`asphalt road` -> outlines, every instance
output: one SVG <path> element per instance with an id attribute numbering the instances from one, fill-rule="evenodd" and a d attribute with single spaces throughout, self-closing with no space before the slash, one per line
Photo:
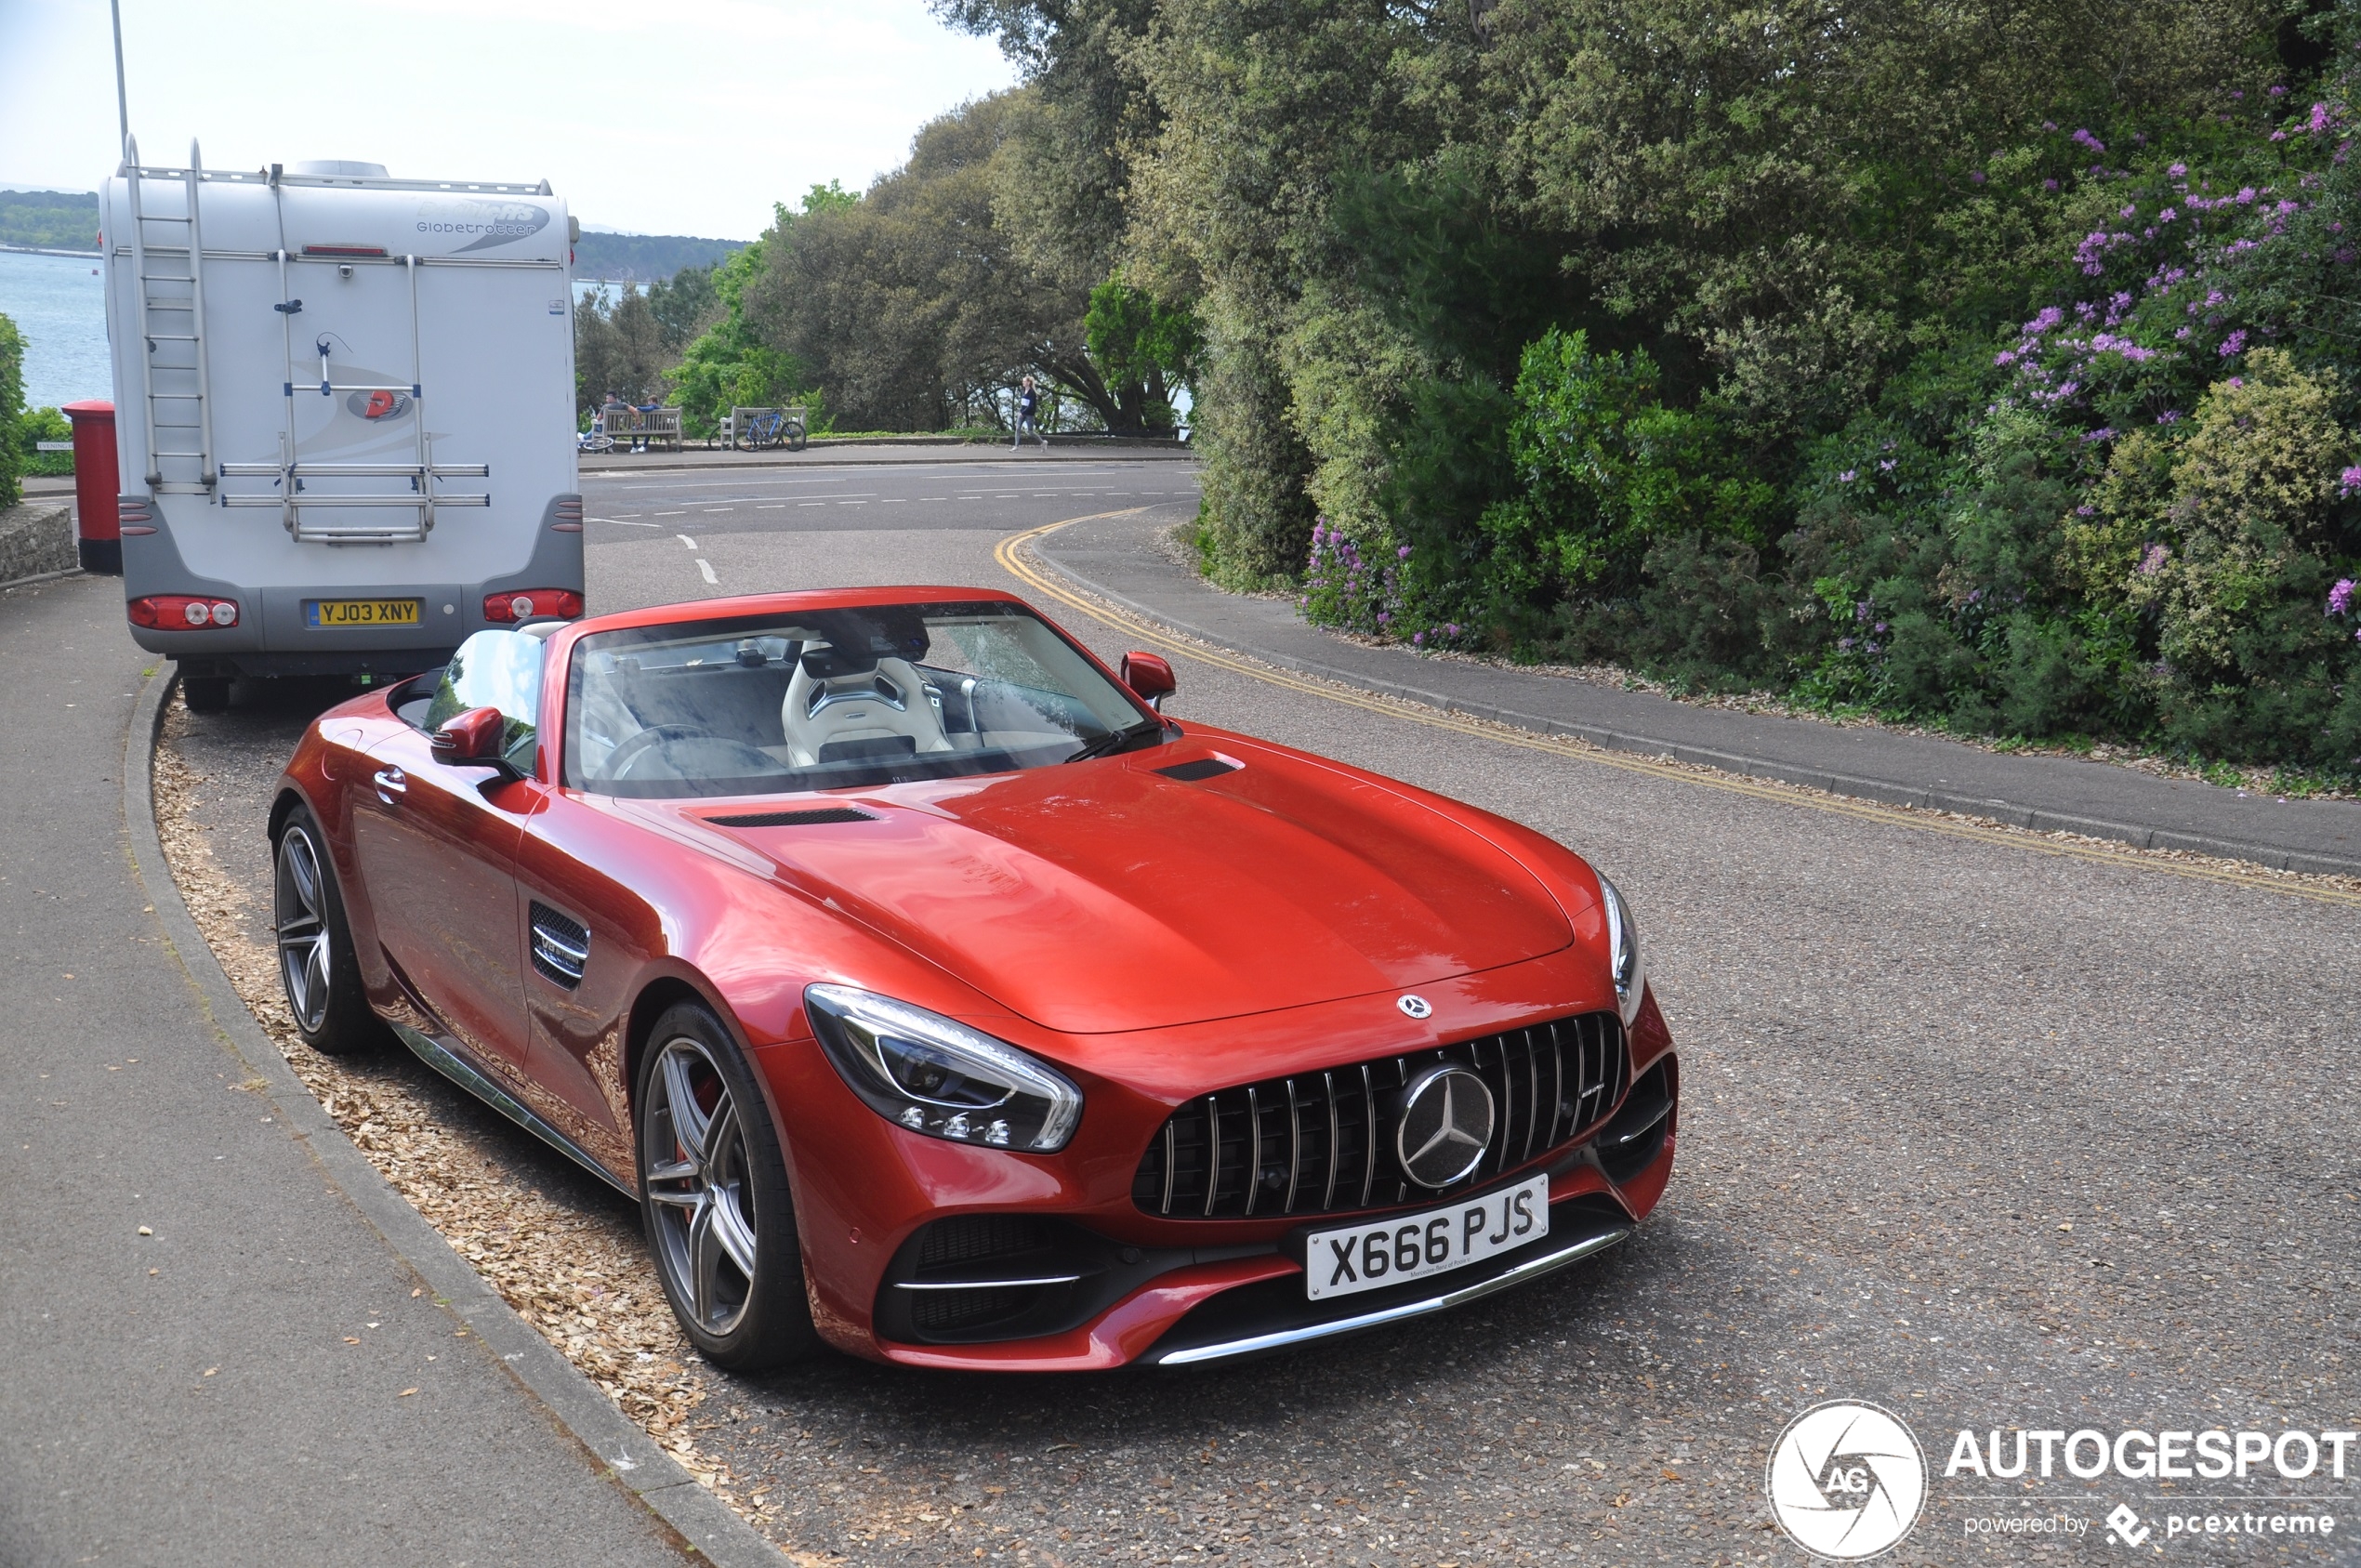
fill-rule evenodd
<path id="1" fill-rule="evenodd" d="M 2361 1340 L 2355 1337 L 2361 912 L 2281 894 L 1933 833 L 1487 742 L 1184 661 L 1173 715 L 1264 734 L 1438 789 L 1532 824 L 1593 857 L 1635 901 L 1655 988 L 1684 1055 L 1682 1150 L 1668 1200 L 1636 1241 L 1571 1273 L 1442 1319 L 1229 1370 L 1021 1380 L 913 1373 L 838 1360 L 733 1389 L 699 1441 L 787 1506 L 772 1531 L 792 1550 L 871 1563 L 1178 1561 L 1400 1563 L 1805 1561 L 1771 1527 L 1763 1465 L 1783 1425 L 1821 1399 L 1866 1398 L 1900 1414 L 1927 1451 L 1932 1489 L 1918 1531 L 1890 1561 L 2115 1561 L 2103 1517 L 2126 1502 L 2156 1530 L 2145 1549 L 2187 1561 L 2361 1561 L 2361 1452 L 2341 1479 L 2282 1480 L 2268 1468 L 2218 1483 L 1944 1477 L 1959 1429 L 2349 1430 L 2361 1425 Z M 598 609 L 793 586 L 892 582 L 1010 584 L 991 552 L 1014 529 L 1127 506 L 1194 510 L 1188 470 L 1171 463 L 1110 464 L 977 491 L 973 469 L 590 480 L 590 597 Z M 252 709 L 219 730 L 223 812 L 259 811 L 265 758 L 296 718 Z M 2333 1535 L 2166 1538 L 2166 1514 L 2328 1512 Z M 2069 1520 L 2055 1534 L 1972 1535 L 1972 1521 Z M 1123 651 L 1101 627 L 1062 613 L 1061 622 L 1107 654 Z"/>

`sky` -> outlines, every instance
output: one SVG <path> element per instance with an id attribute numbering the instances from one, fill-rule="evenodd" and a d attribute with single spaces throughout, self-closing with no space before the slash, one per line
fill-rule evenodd
<path id="1" fill-rule="evenodd" d="M 179 165 L 196 137 L 206 166 L 248 167 L 326 157 L 381 163 L 396 177 L 549 182 L 586 226 L 750 240 L 769 222 L 772 204 L 833 178 L 856 191 L 903 161 L 922 122 L 1014 80 L 996 44 L 945 30 L 918 0 L 122 0 L 131 129 L 146 163 Z M 0 0 L 0 188 L 93 190 L 120 159 L 107 0 Z"/>

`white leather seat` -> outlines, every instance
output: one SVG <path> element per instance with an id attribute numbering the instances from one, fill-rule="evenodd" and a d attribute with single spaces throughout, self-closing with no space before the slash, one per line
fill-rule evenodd
<path id="1" fill-rule="evenodd" d="M 824 750 L 845 743 L 909 737 L 917 754 L 952 751 L 922 678 L 906 659 L 888 657 L 878 659 L 874 671 L 815 679 L 798 660 L 783 704 L 782 727 L 795 766 L 807 767 L 824 761 L 848 759 L 842 751 L 824 758 Z"/>

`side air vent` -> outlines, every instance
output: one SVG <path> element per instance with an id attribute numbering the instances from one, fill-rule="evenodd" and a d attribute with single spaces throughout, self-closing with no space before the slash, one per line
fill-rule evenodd
<path id="1" fill-rule="evenodd" d="M 1216 777 L 1239 769 L 1241 765 L 1218 758 L 1209 758 L 1154 770 L 1157 774 L 1183 782 L 1195 782 Z"/>
<path id="2" fill-rule="evenodd" d="M 804 826 L 874 821 L 878 819 L 872 813 L 851 808 L 824 808 L 714 817 L 706 819 L 714 825 L 742 828 Z"/>
<path id="3" fill-rule="evenodd" d="M 535 969 L 546 978 L 569 990 L 578 987 L 585 976 L 590 936 L 583 925 L 535 900 L 530 906 L 532 932 L 532 961 Z"/>

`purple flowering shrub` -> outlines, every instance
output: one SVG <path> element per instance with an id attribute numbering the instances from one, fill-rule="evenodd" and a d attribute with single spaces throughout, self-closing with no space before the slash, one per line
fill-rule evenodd
<path id="1" fill-rule="evenodd" d="M 1374 562 L 1360 543 L 1322 517 L 1314 522 L 1310 551 L 1298 598 L 1298 610 L 1312 623 L 1365 635 L 1402 639 L 1419 649 L 1451 646 L 1463 638 L 1465 627 L 1455 622 L 1428 622 L 1412 609 L 1414 594 L 1406 579 L 1415 549 L 1407 545 L 1377 548 Z"/>
<path id="2" fill-rule="evenodd" d="M 1993 365 L 2005 373 L 2003 394 L 2049 410 L 2104 440 L 2120 430 L 2177 424 L 2213 380 L 2236 373 L 2251 349 L 2311 337 L 2326 348 L 2317 297 L 2352 292 L 2361 234 L 2348 232 L 2355 212 L 2350 111 L 2341 94 L 2291 108 L 2282 94 L 2265 118 L 2209 127 L 2176 152 L 2151 150 L 2092 165 L 2075 178 L 2063 218 L 2077 235 L 2051 298 L 2022 321 L 1994 351 Z M 2104 151 L 2099 139 L 2077 130 L 2073 138 L 2087 150 Z"/>

